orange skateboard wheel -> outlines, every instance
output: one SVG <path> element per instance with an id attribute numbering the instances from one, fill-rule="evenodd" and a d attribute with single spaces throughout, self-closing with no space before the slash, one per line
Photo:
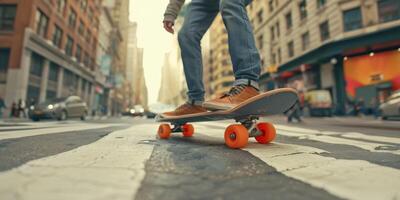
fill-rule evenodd
<path id="1" fill-rule="evenodd" d="M 158 132 L 158 136 L 162 139 L 168 139 L 170 136 L 171 132 L 171 128 L 169 124 L 161 124 L 159 127 Z"/>
<path id="2" fill-rule="evenodd" d="M 184 137 L 192 137 L 194 133 L 194 128 L 192 124 L 186 124 L 181 127 L 182 129 L 182 133 Z"/>
<path id="3" fill-rule="evenodd" d="M 258 143 L 265 144 L 269 143 L 275 139 L 276 135 L 276 130 L 273 124 L 264 122 L 262 123 L 258 123 L 257 126 L 258 130 L 262 132 L 262 135 L 256 136 L 255 138 Z"/>
<path id="4" fill-rule="evenodd" d="M 226 145 L 229 147 L 234 149 L 241 148 L 245 147 L 247 145 L 249 136 L 248 131 L 243 125 L 238 124 L 235 124 L 228 126 L 225 131 L 224 137 Z"/>

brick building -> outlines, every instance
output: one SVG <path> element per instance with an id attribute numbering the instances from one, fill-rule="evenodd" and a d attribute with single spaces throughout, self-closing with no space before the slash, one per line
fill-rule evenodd
<path id="1" fill-rule="evenodd" d="M 95 0 L 10 0 L 0 0 L 0 95 L 5 98 L 8 105 L 19 99 L 28 100 L 32 99 L 39 102 L 54 98 L 75 94 L 81 96 L 90 106 L 93 100 L 94 94 L 95 71 L 97 67 L 96 60 L 96 51 L 98 40 L 99 17 L 101 10 L 101 0 Z"/>

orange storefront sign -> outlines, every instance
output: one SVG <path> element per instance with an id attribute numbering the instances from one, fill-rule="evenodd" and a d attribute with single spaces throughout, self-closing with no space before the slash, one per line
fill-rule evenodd
<path id="1" fill-rule="evenodd" d="M 389 52 L 377 53 L 363 56 L 351 57 L 344 61 L 344 67 L 346 83 L 346 90 L 351 97 L 355 95 L 356 88 L 367 85 L 376 84 L 381 82 L 392 81 L 393 90 L 400 89 L 400 51 L 387 51 Z"/>

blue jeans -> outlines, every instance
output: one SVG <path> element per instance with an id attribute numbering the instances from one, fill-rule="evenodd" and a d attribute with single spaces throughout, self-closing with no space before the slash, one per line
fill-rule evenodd
<path id="1" fill-rule="evenodd" d="M 221 13 L 228 34 L 229 50 L 231 57 L 235 79 L 234 85 L 245 84 L 249 84 L 257 88 L 261 68 L 260 57 L 255 42 L 251 25 L 245 7 L 253 0 L 192 0 L 188 8 L 185 18 L 183 26 L 178 34 L 178 38 L 181 50 L 181 55 L 184 67 L 184 70 L 188 88 L 188 95 L 189 101 L 193 101 L 200 102 L 204 101 L 203 68 L 200 42 L 203 36 L 209 28 L 212 23 L 219 12 Z"/>

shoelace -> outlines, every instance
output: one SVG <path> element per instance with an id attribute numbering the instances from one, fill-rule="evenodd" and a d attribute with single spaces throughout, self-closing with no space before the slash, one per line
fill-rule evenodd
<path id="1" fill-rule="evenodd" d="M 233 86 L 229 91 L 230 92 L 224 93 L 224 94 L 221 98 L 227 97 L 231 97 L 239 94 L 246 88 L 246 85 L 235 85 L 237 86 Z"/>

